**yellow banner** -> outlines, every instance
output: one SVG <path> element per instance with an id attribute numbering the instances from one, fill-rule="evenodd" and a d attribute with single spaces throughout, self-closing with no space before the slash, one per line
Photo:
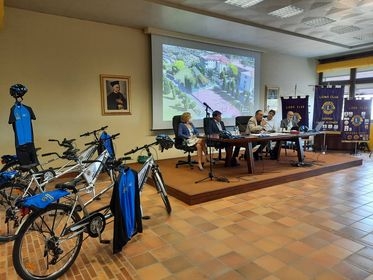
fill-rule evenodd
<path id="1" fill-rule="evenodd" d="M 373 64 L 373 56 L 369 56 L 369 57 L 360 58 L 347 60 L 344 61 L 334 62 L 322 64 L 317 65 L 317 73 L 333 70 L 339 69 L 352 68 L 365 67 L 372 66 Z"/>

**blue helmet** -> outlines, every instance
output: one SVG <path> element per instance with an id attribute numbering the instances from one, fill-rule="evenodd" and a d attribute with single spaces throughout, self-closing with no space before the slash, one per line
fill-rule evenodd
<path id="1" fill-rule="evenodd" d="M 22 97 L 23 97 L 23 95 L 27 93 L 28 90 L 24 85 L 20 84 L 15 84 L 10 87 L 10 95 L 15 98 Z"/>

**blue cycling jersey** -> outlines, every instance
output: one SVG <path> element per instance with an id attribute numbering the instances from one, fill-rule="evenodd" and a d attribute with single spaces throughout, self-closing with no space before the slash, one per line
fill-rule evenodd
<path id="1" fill-rule="evenodd" d="M 142 216 L 140 204 L 140 196 L 138 182 L 138 175 L 136 171 L 129 168 L 120 170 L 120 175 L 114 186 L 110 203 L 111 210 L 114 215 L 113 250 L 114 253 L 120 252 L 123 246 L 136 234 L 142 231 Z"/>
<path id="2" fill-rule="evenodd" d="M 28 143 L 33 143 L 33 133 L 32 124 L 31 120 L 35 120 L 36 118 L 32 109 L 32 108 L 27 106 L 20 103 L 16 103 L 10 110 L 9 123 L 13 125 L 13 129 L 15 134 L 15 143 L 16 147 Z"/>

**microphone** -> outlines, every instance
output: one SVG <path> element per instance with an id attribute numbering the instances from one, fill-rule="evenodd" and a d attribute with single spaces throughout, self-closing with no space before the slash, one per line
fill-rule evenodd
<path id="1" fill-rule="evenodd" d="M 205 106 L 212 111 L 214 110 L 205 102 L 203 102 L 204 107 Z"/>

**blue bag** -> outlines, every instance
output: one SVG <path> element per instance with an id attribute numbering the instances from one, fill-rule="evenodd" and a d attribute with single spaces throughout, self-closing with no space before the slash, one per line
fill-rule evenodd
<path id="1" fill-rule="evenodd" d="M 41 193 L 33 196 L 27 197 L 19 201 L 19 205 L 26 207 L 42 209 L 46 207 L 50 204 L 59 199 L 69 194 L 69 192 L 65 190 L 61 189 L 57 189 L 57 190 L 50 191 Z"/>
<path id="2" fill-rule="evenodd" d="M 0 185 L 2 184 L 10 181 L 18 175 L 20 173 L 16 170 L 11 170 L 13 171 L 5 171 L 0 173 Z"/>
<path id="3" fill-rule="evenodd" d="M 102 153 L 102 148 L 103 148 L 107 150 L 109 154 L 111 159 L 114 159 L 115 157 L 114 147 L 113 144 L 112 140 L 110 136 L 107 132 L 103 131 L 101 135 L 100 136 L 100 144 L 103 146 L 100 150 L 100 147 L 98 151 L 100 155 L 101 151 Z"/>

